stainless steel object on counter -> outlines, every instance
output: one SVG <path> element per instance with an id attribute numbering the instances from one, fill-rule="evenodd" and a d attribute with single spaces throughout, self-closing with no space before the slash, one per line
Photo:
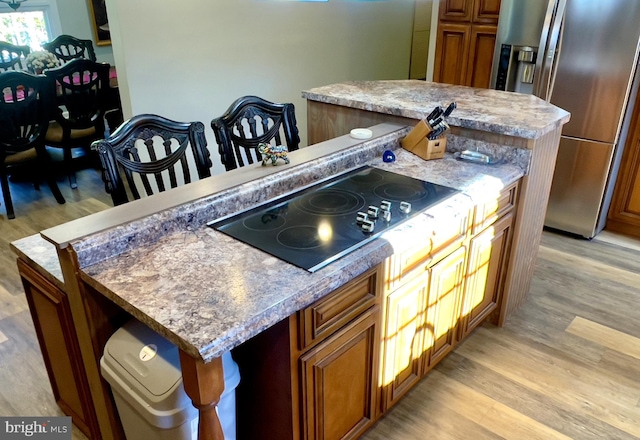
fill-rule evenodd
<path id="1" fill-rule="evenodd" d="M 545 221 L 546 226 L 590 238 L 596 235 L 604 227 L 627 133 L 634 100 L 629 98 L 637 92 L 640 78 L 633 80 L 637 66 L 640 35 L 640 1 L 628 0 L 609 0 L 602 2 L 587 0 L 502 0 L 492 78 L 493 87 L 504 90 L 532 93 L 571 113 L 571 120 L 564 126 Z M 527 45 L 535 52 L 535 69 L 522 67 L 528 57 Z M 524 85 L 532 79 L 528 90 Z"/>

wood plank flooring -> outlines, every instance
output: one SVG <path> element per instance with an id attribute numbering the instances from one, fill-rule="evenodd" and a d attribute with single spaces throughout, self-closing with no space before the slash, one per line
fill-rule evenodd
<path id="1" fill-rule="evenodd" d="M 44 365 L 16 264 L 16 257 L 9 247 L 9 242 L 37 233 L 42 230 L 113 206 L 109 195 L 105 192 L 99 171 L 89 168 L 77 172 L 78 189 L 72 190 L 66 177 L 60 177 L 57 182 L 67 202 L 62 205 L 57 204 L 47 185 L 42 183 L 39 190 L 35 190 L 32 183 L 26 182 L 10 183 L 16 219 L 7 220 L 4 204 L 0 207 L 0 416 L 64 416 L 55 402 Z M 74 426 L 72 439 L 77 440 L 87 440 L 84 435 Z"/>
<path id="2" fill-rule="evenodd" d="M 502 329 L 486 324 L 479 328 L 364 436 L 368 440 L 434 439 L 439 440 L 484 439 L 533 440 L 579 440 L 640 439 L 640 254 L 637 249 L 624 247 L 624 241 L 581 240 L 545 231 L 543 237 L 529 299 Z M 63 178 L 59 183 L 68 204 L 58 206 L 45 185 L 37 192 L 28 184 L 12 184 L 17 219 L 9 221 L 0 206 L 0 415 L 63 415 L 53 399 L 12 253 L 7 243 L 45 228 L 112 206 L 95 169 L 78 172 L 79 189 L 72 190 Z M 86 438 L 75 429 L 73 439 L 80 440 Z"/>

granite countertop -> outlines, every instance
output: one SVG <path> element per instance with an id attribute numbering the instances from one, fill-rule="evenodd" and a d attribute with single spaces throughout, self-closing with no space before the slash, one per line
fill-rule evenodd
<path id="1" fill-rule="evenodd" d="M 16 254 L 30 263 L 30 265 L 51 282 L 59 288 L 64 290 L 64 284 L 63 277 L 55 246 L 51 243 L 47 241 L 38 234 L 34 234 L 15 241 L 11 243 L 11 247 Z"/>
<path id="2" fill-rule="evenodd" d="M 425 161 L 407 151 L 396 149 L 397 159 L 395 163 L 383 163 L 379 157 L 369 160 L 370 165 L 416 178 L 456 188 L 462 191 L 344 257 L 313 273 L 291 265 L 203 225 L 167 232 L 158 238 L 82 268 L 81 275 L 84 280 L 138 319 L 166 337 L 192 356 L 208 362 L 334 290 L 400 250 L 409 247 L 422 237 L 426 240 L 440 224 L 451 222 L 464 215 L 476 204 L 496 196 L 501 189 L 520 178 L 524 172 L 514 164 L 482 165 L 458 162 L 449 154 L 442 160 Z"/>
<path id="3" fill-rule="evenodd" d="M 570 116 L 568 112 L 532 95 L 486 89 L 481 89 L 415 80 L 389 80 L 387 81 L 360 81 L 346 82 L 314 88 L 303 92 L 302 96 L 309 100 L 415 119 L 423 119 L 438 105 L 445 108 L 453 98 L 457 104 L 457 108 L 447 119 L 449 125 L 529 139 L 535 139 L 568 122 Z"/>

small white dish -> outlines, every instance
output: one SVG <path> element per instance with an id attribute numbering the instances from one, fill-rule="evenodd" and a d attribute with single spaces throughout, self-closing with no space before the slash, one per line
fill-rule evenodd
<path id="1" fill-rule="evenodd" d="M 368 139 L 372 137 L 373 133 L 371 130 L 363 128 L 357 128 L 350 131 L 350 135 L 352 138 L 359 139 Z"/>

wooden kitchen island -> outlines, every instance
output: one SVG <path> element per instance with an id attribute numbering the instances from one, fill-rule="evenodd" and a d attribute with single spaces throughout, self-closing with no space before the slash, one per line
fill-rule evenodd
<path id="1" fill-rule="evenodd" d="M 416 119 L 396 113 L 405 123 L 375 125 L 373 138 L 363 142 L 344 135 L 291 153 L 289 165 L 239 169 L 43 231 L 40 236 L 14 242 L 28 297 L 53 296 L 63 334 L 78 380 L 77 388 L 83 411 L 72 414 L 87 425 L 90 438 L 122 438 L 122 431 L 108 384 L 100 377 L 98 362 L 107 339 L 128 319 L 137 319 L 179 346 L 186 390 L 200 411 L 200 439 L 219 439 L 222 435 L 214 408 L 222 391 L 223 377 L 220 356 L 230 350 L 240 367 L 241 384 L 237 389 L 239 438 L 255 438 L 257 432 L 274 438 L 357 438 L 476 326 L 489 317 L 500 323 L 525 299 L 536 254 L 561 127 L 568 119 L 568 113 L 535 99 L 521 100 L 520 121 L 499 122 L 501 111 L 493 109 L 501 93 L 463 104 L 460 98 L 473 93 L 473 89 L 451 87 L 436 100 L 424 101 L 423 115 L 435 106 L 457 100 L 459 108 L 449 121 L 458 125 L 447 138 L 451 151 L 466 146 L 491 151 L 502 163 L 488 166 L 458 162 L 450 153 L 443 159 L 426 162 L 398 147 Z M 295 267 L 205 226 L 207 222 L 253 207 L 365 164 L 459 189 L 459 193 L 314 273 Z M 49 329 L 42 326 L 35 302 L 31 311 L 54 389 L 66 389 L 56 376 L 55 358 L 46 352 Z M 392 164 L 380 161 L 384 150 L 395 150 L 398 159 Z M 64 401 L 73 391 L 66 390 L 57 401 Z M 495 123 L 483 122 L 492 113 Z"/>

